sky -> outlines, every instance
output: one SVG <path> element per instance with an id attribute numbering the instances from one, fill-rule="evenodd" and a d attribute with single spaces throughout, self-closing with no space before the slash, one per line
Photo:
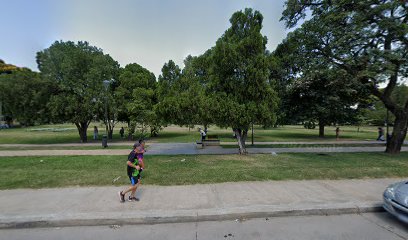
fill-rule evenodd
<path id="1" fill-rule="evenodd" d="M 1 24 L 0 51 L 0 58 L 6 62 L 21 67 L 27 67 L 33 70 L 38 70 L 35 58 L 37 52 L 49 47 L 52 43 L 58 40 L 69 41 L 87 41 L 92 45 L 100 48 L 115 59 L 122 67 L 130 63 L 137 63 L 151 71 L 157 76 L 161 73 L 162 66 L 171 59 L 183 68 L 183 61 L 189 54 L 195 56 L 202 54 L 208 49 L 214 46 L 216 41 L 230 25 L 229 20 L 234 12 L 250 8 L 260 11 L 264 17 L 262 33 L 268 38 L 267 50 L 273 51 L 276 47 L 285 37 L 288 31 L 284 28 L 284 23 L 279 21 L 284 5 L 284 0 L 167 0 L 29 0 L 0 0 L 0 20 Z"/>

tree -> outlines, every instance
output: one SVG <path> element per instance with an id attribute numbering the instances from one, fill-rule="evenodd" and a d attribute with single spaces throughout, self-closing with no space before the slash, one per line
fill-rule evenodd
<path id="1" fill-rule="evenodd" d="M 356 121 L 355 117 L 358 117 L 358 110 L 355 106 L 359 103 L 359 99 L 351 84 L 346 82 L 339 74 L 335 74 L 332 70 L 327 72 L 322 71 L 314 74 L 309 73 L 298 79 L 289 87 L 288 91 L 289 99 L 287 99 L 288 103 L 292 106 L 289 111 L 288 117 L 292 117 L 292 119 L 297 119 L 303 121 L 307 121 L 318 122 L 319 130 L 319 137 L 325 137 L 325 126 L 333 124 L 343 124 Z"/>
<path id="2" fill-rule="evenodd" d="M 196 124 L 203 124 L 205 129 L 212 123 L 212 112 L 210 111 L 209 96 L 207 92 L 208 88 L 209 74 L 208 76 L 209 63 L 208 59 L 211 51 L 208 51 L 199 57 L 187 56 L 184 62 L 185 67 L 182 71 L 171 61 L 163 66 L 163 73 L 159 78 L 159 89 L 161 101 L 159 103 L 156 108 L 161 117 L 167 122 L 176 124 L 182 126 L 193 126 Z M 178 73 L 171 75 L 167 73 Z M 174 69 L 170 71 L 169 69 Z"/>
<path id="3" fill-rule="evenodd" d="M 304 46 L 315 56 L 320 57 L 346 71 L 349 77 L 355 79 L 365 88 L 384 103 L 385 107 L 395 116 L 394 129 L 391 139 L 387 143 L 386 153 L 399 153 L 407 132 L 408 118 L 408 100 L 403 104 L 399 104 L 391 98 L 392 93 L 399 82 L 404 78 L 408 78 L 408 5 L 407 1 L 393 0 L 346 1 L 314 0 L 307 1 L 299 0 L 288 0 L 282 18 L 286 23 L 287 27 L 294 27 L 301 18 L 305 17 L 307 9 L 311 11 L 311 19 L 301 25 L 305 42 Z M 387 84 L 383 91 L 379 86 L 382 82 Z M 318 40 L 307 44 L 308 39 Z"/>
<path id="4" fill-rule="evenodd" d="M 143 138 L 145 130 L 149 127 L 151 136 L 156 136 L 160 128 L 160 122 L 155 113 L 154 107 L 157 103 L 157 92 L 156 94 L 157 83 L 154 74 L 136 63 L 125 65 L 119 77 L 119 85 L 114 92 L 120 103 L 120 113 L 123 119 L 127 119 L 129 127 L 139 125 L 142 132 Z"/>
<path id="5" fill-rule="evenodd" d="M 159 118 L 163 120 L 166 124 L 171 123 L 181 125 L 187 125 L 192 123 L 189 120 L 184 118 L 185 116 L 181 107 L 180 106 L 180 102 L 185 99 L 180 97 L 182 89 L 180 84 L 180 80 L 182 73 L 180 67 L 173 62 L 175 61 L 169 60 L 169 62 L 164 64 L 162 68 L 162 74 L 158 78 L 158 86 L 157 90 L 158 98 L 158 103 L 156 107 L 156 111 L 158 114 Z"/>
<path id="6" fill-rule="evenodd" d="M 133 92 L 135 88 L 140 87 L 151 89 L 155 89 L 157 84 L 154 74 L 136 63 L 132 63 L 125 66 L 125 68 L 121 69 L 119 76 L 118 81 L 115 88 L 115 98 L 119 101 L 118 108 L 119 120 L 128 122 L 128 125 L 130 122 L 130 114 L 127 107 L 127 104 L 134 101 L 133 96 Z"/>
<path id="7" fill-rule="evenodd" d="M 269 83 L 273 89 L 276 89 L 280 100 L 278 103 L 279 105 L 279 109 L 277 117 L 277 125 L 290 124 L 297 124 L 299 120 L 293 118 L 292 104 L 293 104 L 290 100 L 292 96 L 290 91 L 288 91 L 288 87 L 292 85 L 297 77 L 300 68 L 298 58 L 294 55 L 297 48 L 296 42 L 294 37 L 289 37 L 289 34 L 277 47 L 273 52 L 268 54 L 269 63 L 268 63 L 270 75 L 269 76 Z"/>
<path id="8" fill-rule="evenodd" d="M 52 83 L 41 78 L 39 73 L 30 70 L 26 68 L 20 68 L 14 67 L 13 71 L 9 71 L 9 74 L 4 74 L 0 75 L 0 95 L 0 102 L 2 102 L 4 113 L 9 120 L 16 119 L 22 126 L 31 126 L 37 123 L 45 123 L 49 122 L 49 115 L 47 109 L 47 103 L 49 100 L 49 92 L 53 92 L 53 87 Z"/>
<path id="9" fill-rule="evenodd" d="M 388 111 L 385 107 L 382 101 L 378 99 L 374 99 L 364 112 L 362 116 L 365 120 L 368 123 L 373 124 L 378 126 L 382 126 L 386 123 L 387 119 L 387 111 Z M 404 85 L 400 85 L 396 86 L 391 96 L 391 99 L 396 102 L 400 105 L 404 104 L 407 100 L 408 96 L 408 86 Z M 390 114 L 388 117 L 388 122 L 392 124 L 395 120 L 394 116 Z M 385 89 L 381 89 L 382 92 Z"/>
<path id="10" fill-rule="evenodd" d="M 222 127 L 232 127 L 236 135 L 241 154 L 246 153 L 245 142 L 250 124 L 255 123 L 267 126 L 273 125 L 276 121 L 277 101 L 278 103 L 277 94 L 268 82 L 269 73 L 266 52 L 266 47 L 267 39 L 261 33 L 263 17 L 260 12 L 245 8 L 244 12 L 240 11 L 233 14 L 230 20 L 231 27 L 225 31 L 222 37 L 218 39 L 215 46 L 212 50 L 211 58 L 209 92 L 212 93 L 212 100 L 211 105 L 214 116 L 214 123 Z"/>
<path id="11" fill-rule="evenodd" d="M 87 128 L 92 119 L 103 111 L 104 107 L 104 98 L 106 93 L 103 84 L 103 80 L 115 78 L 119 68 L 119 64 L 108 55 L 104 54 L 102 50 L 96 47 L 90 45 L 86 42 L 81 42 L 75 43 L 71 41 L 66 42 L 60 41 L 56 41 L 48 48 L 37 53 L 37 59 L 38 67 L 43 78 L 56 84 L 58 88 L 55 92 L 51 93 L 49 108 L 54 119 L 61 121 L 68 121 L 73 122 L 76 126 L 80 136 L 81 142 L 87 142 Z"/>
<path id="12" fill-rule="evenodd" d="M 190 123 L 200 124 L 204 126 L 204 131 L 206 132 L 209 125 L 213 123 L 213 111 L 211 107 L 211 101 L 212 95 L 209 88 L 210 80 L 209 70 L 211 65 L 211 61 L 210 57 L 212 53 L 210 49 L 203 54 L 197 57 L 188 56 L 184 61 L 185 66 L 182 72 L 182 77 L 180 83 L 183 86 L 188 86 L 183 89 L 184 93 L 183 95 L 184 99 L 183 102 L 185 103 L 181 111 L 184 115 L 183 118 L 189 119 Z"/>
<path id="13" fill-rule="evenodd" d="M 302 122 L 318 122 L 319 128 L 319 137 L 324 137 L 324 127 L 331 124 L 348 123 L 356 121 L 356 117 L 359 109 L 354 106 L 367 102 L 368 95 L 359 90 L 360 85 L 351 78 L 348 77 L 346 72 L 324 59 L 314 55 L 310 49 L 303 47 L 317 41 L 312 38 L 304 38 L 302 28 L 289 34 L 273 55 L 277 59 L 280 64 L 279 69 L 287 69 L 279 72 L 278 77 L 285 80 L 284 84 L 279 85 L 282 101 L 282 111 L 291 121 Z"/>
<path id="14" fill-rule="evenodd" d="M 10 74 L 15 71 L 19 69 L 19 68 L 15 66 L 10 64 L 6 64 L 1 58 L 0 61 L 0 75 L 3 74 Z"/>

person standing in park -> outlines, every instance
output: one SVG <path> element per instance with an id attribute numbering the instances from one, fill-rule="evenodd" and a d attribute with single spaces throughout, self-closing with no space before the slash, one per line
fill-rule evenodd
<path id="1" fill-rule="evenodd" d="M 122 139 L 124 138 L 124 129 L 122 126 L 119 132 Z"/>
<path id="2" fill-rule="evenodd" d="M 206 134 L 202 129 L 200 126 L 199 130 L 201 137 L 201 141 L 203 142 L 205 140 Z"/>
<path id="3" fill-rule="evenodd" d="M 128 201 L 139 201 L 139 199 L 135 196 L 137 188 L 140 184 L 140 167 L 137 158 L 137 147 L 139 147 L 139 143 L 135 143 L 133 147 L 133 150 L 129 153 L 127 163 L 127 174 L 131 183 L 131 186 L 127 189 L 118 193 L 120 198 L 120 202 L 125 202 L 125 195 L 130 192 L 131 192 L 130 196 L 128 197 Z"/>
<path id="4" fill-rule="evenodd" d="M 384 141 L 384 132 L 382 128 L 383 127 L 378 127 L 378 138 L 375 140 L 380 141 Z"/>
<path id="5" fill-rule="evenodd" d="M 93 139 L 96 140 L 98 139 L 98 128 L 95 126 L 94 126 Z"/>
<path id="6" fill-rule="evenodd" d="M 340 128 L 338 127 L 337 126 L 335 131 L 336 135 L 336 140 L 339 140 Z"/>

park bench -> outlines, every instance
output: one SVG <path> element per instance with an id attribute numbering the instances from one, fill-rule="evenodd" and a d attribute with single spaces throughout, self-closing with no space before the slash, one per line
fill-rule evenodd
<path id="1" fill-rule="evenodd" d="M 207 135 L 207 139 L 206 139 L 202 141 L 196 141 L 197 146 L 198 148 L 202 148 L 206 146 L 219 146 L 220 144 L 220 139 L 219 141 L 218 135 Z"/>

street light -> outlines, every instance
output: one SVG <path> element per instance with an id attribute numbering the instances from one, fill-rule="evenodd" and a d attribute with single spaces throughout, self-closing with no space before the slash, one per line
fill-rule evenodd
<path id="1" fill-rule="evenodd" d="M 108 145 L 107 145 L 108 127 L 108 121 L 107 104 L 107 92 L 111 81 L 109 80 L 105 80 L 104 79 L 103 84 L 105 88 L 105 126 L 106 126 L 105 130 L 105 134 L 102 139 L 102 145 L 105 149 Z"/>
<path id="2" fill-rule="evenodd" d="M 386 121 L 386 136 L 385 141 L 386 139 L 386 144 L 388 147 L 389 133 L 389 111 L 387 108 Z"/>

